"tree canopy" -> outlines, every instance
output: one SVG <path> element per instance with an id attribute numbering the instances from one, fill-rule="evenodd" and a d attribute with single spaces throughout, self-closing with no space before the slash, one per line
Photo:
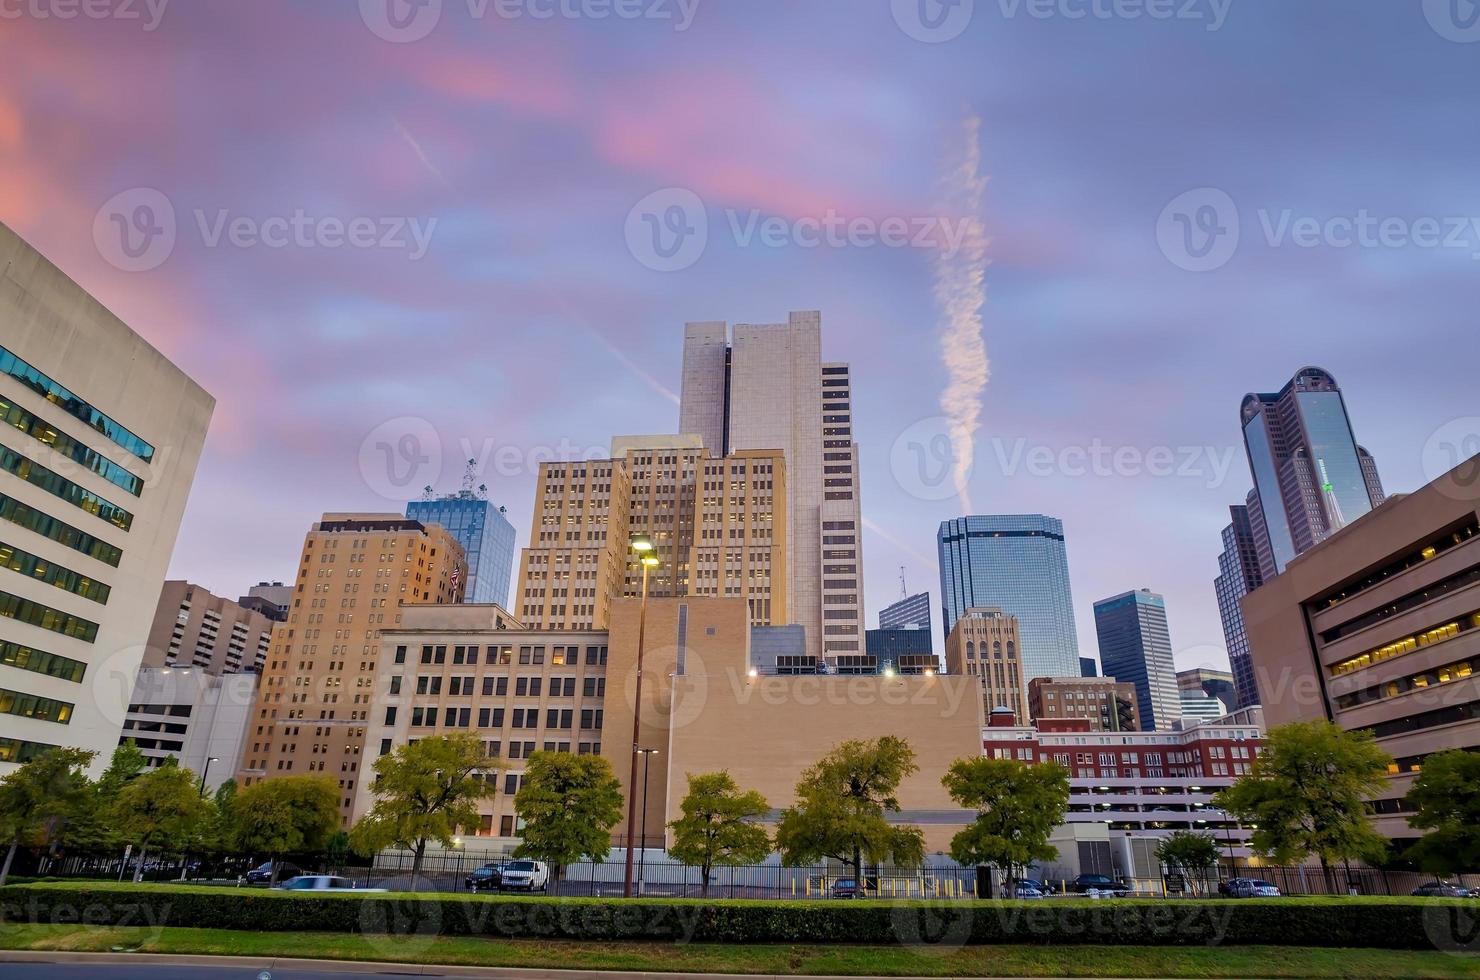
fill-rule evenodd
<path id="1" fill-rule="evenodd" d="M 1472 870 L 1480 866 L 1480 753 L 1454 749 L 1427 756 L 1417 779 L 1404 798 L 1415 810 L 1409 817 L 1410 825 L 1429 832 L 1407 853 L 1426 870 L 1441 873 Z"/>
<path id="2" fill-rule="evenodd" d="M 604 756 L 551 752 L 535 752 L 527 761 L 523 783 L 515 797 L 515 808 L 524 822 L 523 839 L 513 853 L 546 862 L 558 881 L 560 870 L 586 856 L 601 861 L 609 854 L 612 828 L 621 820 L 624 799 L 609 761 Z"/>
<path id="3" fill-rule="evenodd" d="M 681 804 L 682 816 L 668 825 L 675 832 L 669 854 L 688 865 L 699 867 L 701 871 L 701 895 L 707 896 L 712 870 L 718 864 L 752 864 L 761 862 L 770 853 L 770 841 L 766 830 L 753 822 L 769 813 L 770 807 L 764 797 L 756 791 L 741 791 L 727 771 L 688 775 L 688 791 Z"/>
<path id="4" fill-rule="evenodd" d="M 276 859 L 283 854 L 299 853 L 321 849 L 339 823 L 338 808 L 339 791 L 334 782 L 326 776 L 310 776 L 305 775 L 268 779 L 236 791 L 229 801 L 233 837 L 237 846 L 246 851 L 266 854 L 274 861 L 273 884 L 276 879 Z"/>
<path id="5" fill-rule="evenodd" d="M 972 823 L 952 837 L 950 855 L 961 864 L 994 866 L 1015 879 L 1020 869 L 1034 862 L 1056 859 L 1058 852 L 1048 839 L 1063 820 L 1070 793 L 1068 769 L 1056 763 L 1029 764 L 1018 760 L 978 757 L 955 760 L 941 781 L 953 799 L 963 807 L 978 812 Z"/>
<path id="6" fill-rule="evenodd" d="M 199 796 L 195 776 L 190 770 L 181 768 L 171 759 L 167 764 L 145 772 L 123 786 L 111 808 L 110 820 L 117 833 L 126 841 L 138 845 L 137 866 L 141 875 L 144 865 L 145 854 L 152 843 L 168 846 L 181 844 L 204 827 L 210 816 L 212 806 Z"/>
<path id="7" fill-rule="evenodd" d="M 1220 855 L 1220 850 L 1215 838 L 1209 834 L 1178 830 L 1157 845 L 1157 857 L 1167 868 L 1177 870 L 1187 875 L 1195 891 L 1199 881 L 1208 868 L 1216 868 Z"/>
<path id="8" fill-rule="evenodd" d="M 846 740 L 803 773 L 795 788 L 795 804 L 782 812 L 775 839 L 785 864 L 798 867 L 827 857 L 851 866 L 862 885 L 864 859 L 877 863 L 891 861 L 900 866 L 916 866 L 924 860 L 924 834 L 916 827 L 890 824 L 885 814 L 901 809 L 896 794 L 901 781 L 918 770 L 913 750 L 904 739 L 886 735 L 874 740 Z"/>
<path id="9" fill-rule="evenodd" d="M 6 880 L 16 851 L 21 845 L 36 845 L 48 843 L 60 834 L 62 827 L 78 810 L 88 794 L 89 785 L 84 770 L 95 754 L 77 748 L 54 748 L 43 752 L 0 779 L 0 839 L 9 842 L 3 864 L 0 868 L 0 885 Z"/>

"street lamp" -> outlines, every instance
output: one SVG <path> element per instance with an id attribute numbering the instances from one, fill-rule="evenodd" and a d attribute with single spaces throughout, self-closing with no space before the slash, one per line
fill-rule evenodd
<path id="1" fill-rule="evenodd" d="M 645 854 L 647 846 L 646 831 L 646 825 L 649 766 L 651 755 L 659 752 L 657 748 L 640 748 L 635 751 L 643 756 L 643 785 L 641 831 L 641 843 L 642 853 L 639 861 L 638 874 L 638 891 L 641 895 L 645 866 Z"/>
<path id="2" fill-rule="evenodd" d="M 207 757 L 199 782 L 199 796 L 203 798 L 206 780 L 211 763 L 219 761 L 218 757 Z"/>
<path id="3" fill-rule="evenodd" d="M 631 536 L 630 547 L 637 557 L 642 569 L 642 576 L 637 645 L 632 750 L 628 787 L 627 833 L 624 882 L 624 897 L 631 897 L 633 892 L 633 849 L 636 830 L 636 795 L 634 791 L 637 775 L 637 758 L 641 750 L 639 746 L 646 611 L 650 570 L 659 564 L 652 539 L 646 535 L 640 534 Z"/>

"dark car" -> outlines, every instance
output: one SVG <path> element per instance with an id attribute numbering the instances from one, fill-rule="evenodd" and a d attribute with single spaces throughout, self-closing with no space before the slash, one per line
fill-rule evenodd
<path id="1" fill-rule="evenodd" d="M 1471 892 L 1468 888 L 1441 881 L 1435 881 L 1424 884 L 1413 890 L 1412 895 L 1416 897 L 1429 897 L 1462 898 L 1470 897 Z"/>
<path id="2" fill-rule="evenodd" d="M 1067 892 L 1078 894 L 1109 894 L 1115 897 L 1124 897 L 1129 894 L 1129 889 L 1120 881 L 1107 875 L 1097 874 L 1082 874 L 1067 883 Z"/>
<path id="3" fill-rule="evenodd" d="M 265 884 L 270 882 L 272 878 L 272 862 L 267 862 L 247 872 L 245 876 L 246 882 L 250 884 Z M 303 870 L 291 862 L 281 861 L 278 865 L 277 879 L 281 882 L 306 874 Z"/>
<path id="4" fill-rule="evenodd" d="M 845 898 L 849 899 L 861 897 L 862 893 L 855 878 L 841 878 L 834 881 L 831 890 L 831 897 L 836 898 Z"/>
<path id="5" fill-rule="evenodd" d="M 498 890 L 501 882 L 502 868 L 499 864 L 489 863 L 472 871 L 465 879 L 465 886 L 470 890 L 476 892 L 482 889 L 489 889 Z"/>

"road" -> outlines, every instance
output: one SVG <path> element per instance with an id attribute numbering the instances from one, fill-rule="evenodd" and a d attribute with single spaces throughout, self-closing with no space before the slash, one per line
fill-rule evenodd
<path id="1" fill-rule="evenodd" d="M 7 962 L 0 968 L 7 980 L 200 980 L 253 980 L 264 974 L 259 968 L 230 965 L 162 966 L 143 961 L 136 965 L 28 963 Z M 386 973 L 322 972 L 290 969 L 270 970 L 270 980 L 385 980 Z M 393 974 L 399 976 L 445 977 L 454 975 L 435 971 L 436 967 L 428 967 L 426 972 Z"/>

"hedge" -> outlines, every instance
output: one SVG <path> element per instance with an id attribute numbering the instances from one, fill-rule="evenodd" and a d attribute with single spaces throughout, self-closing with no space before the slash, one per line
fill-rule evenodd
<path id="1" fill-rule="evenodd" d="M 960 946 L 996 944 L 1251 945 L 1480 950 L 1480 903 L 1462 900 L 1366 899 L 1175 900 L 907 901 L 734 901 L 499 897 L 430 893 L 307 895 L 257 890 L 196 887 L 39 884 L 0 888 L 0 920 L 11 922 L 348 933 L 738 943 L 826 943 Z"/>

